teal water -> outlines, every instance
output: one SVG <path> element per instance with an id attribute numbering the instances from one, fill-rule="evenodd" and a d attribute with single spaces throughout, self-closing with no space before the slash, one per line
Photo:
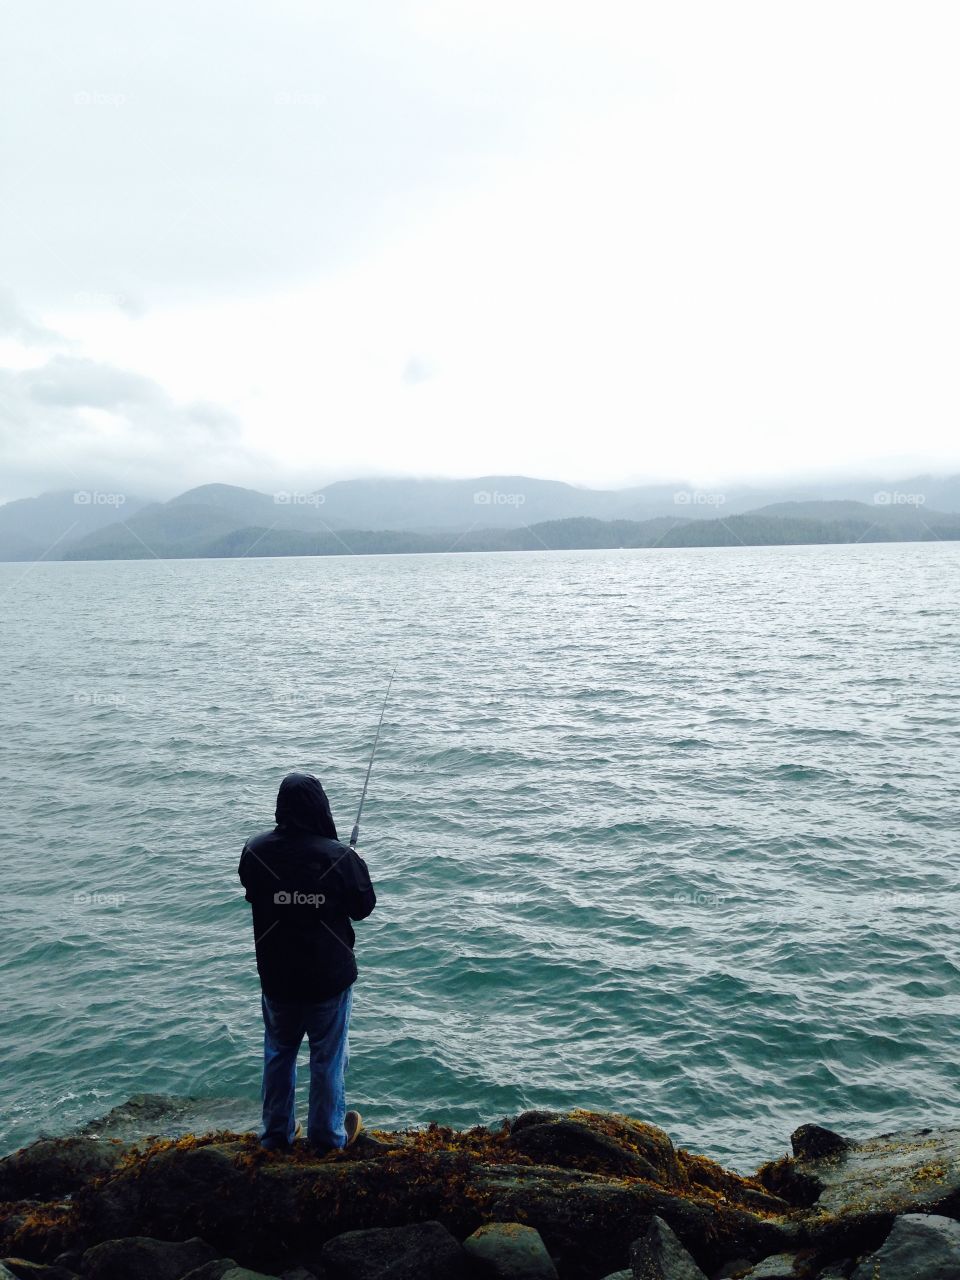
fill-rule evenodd
<path id="1" fill-rule="evenodd" d="M 535 1106 L 615 1108 L 662 1125 L 681 1143 L 743 1168 L 780 1153 L 793 1127 L 812 1119 L 855 1134 L 960 1117 L 957 821 L 960 808 L 960 545 L 883 545 L 305 559 L 0 565 L 0 759 L 5 801 L 0 985 L 6 1013 L 0 1075 L 0 1149 L 70 1127 L 143 1090 L 232 1100 L 238 1125 L 256 1121 L 261 1034 L 250 922 L 234 870 L 244 838 L 270 824 L 276 785 L 286 770 L 305 767 L 324 778 L 342 832 L 349 832 L 386 676 L 400 663 L 366 811 L 363 844 L 381 904 L 360 927 L 349 1097 L 372 1125 L 475 1124 Z"/>

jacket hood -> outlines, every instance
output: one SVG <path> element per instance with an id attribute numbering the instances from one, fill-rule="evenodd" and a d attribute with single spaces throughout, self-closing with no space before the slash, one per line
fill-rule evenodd
<path id="1" fill-rule="evenodd" d="M 277 824 L 293 826 L 333 839 L 338 838 L 328 799 L 318 778 L 309 774 L 294 772 L 283 777 L 278 793 L 275 816 Z"/>

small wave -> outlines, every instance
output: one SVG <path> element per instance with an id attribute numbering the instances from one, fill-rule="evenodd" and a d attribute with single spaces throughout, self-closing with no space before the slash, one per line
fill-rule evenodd
<path id="1" fill-rule="evenodd" d="M 467 770 L 492 767 L 534 766 L 538 763 L 536 759 L 517 751 L 506 749 L 478 749 L 460 746 L 453 746 L 429 754 L 424 757 L 423 765 L 427 767 L 440 767 L 444 769 L 460 768 Z"/>
<path id="2" fill-rule="evenodd" d="M 810 740 L 852 739 L 866 737 L 861 731 L 855 729 L 825 728 L 809 726 L 805 727 L 795 727 L 788 729 L 789 734 L 793 737 Z"/>
<path id="3" fill-rule="evenodd" d="M 826 780 L 835 781 L 837 776 L 828 770 L 815 767 L 815 766 L 784 762 L 767 771 L 767 776 L 779 781 L 797 782 Z"/>

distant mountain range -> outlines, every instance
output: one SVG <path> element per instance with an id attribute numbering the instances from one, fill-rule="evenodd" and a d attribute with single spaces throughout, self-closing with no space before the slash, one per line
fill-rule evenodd
<path id="1" fill-rule="evenodd" d="M 795 487 L 792 491 L 734 488 L 713 492 L 661 485 L 615 490 L 596 490 L 522 476 L 488 476 L 464 480 L 371 479 L 338 482 L 317 490 L 268 493 L 222 484 L 203 485 L 160 503 L 109 491 L 56 492 L 0 505 L 0 560 L 60 560 L 317 555 L 374 552 L 760 544 L 945 539 L 960 539 L 960 477 L 915 477 L 894 484 L 864 481 Z"/>

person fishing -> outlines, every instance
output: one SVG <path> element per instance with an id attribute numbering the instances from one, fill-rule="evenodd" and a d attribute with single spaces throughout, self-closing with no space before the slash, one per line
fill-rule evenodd
<path id="1" fill-rule="evenodd" d="M 355 934 L 351 923 L 370 916 L 377 898 L 365 863 L 355 849 L 359 818 L 349 845 L 339 841 L 329 802 L 318 777 L 297 771 L 282 778 L 276 804 L 276 826 L 249 839 L 243 847 L 238 872 L 252 910 L 257 966 L 261 984 L 264 1033 L 261 1146 L 273 1150 L 289 1149 L 303 1130 L 294 1118 L 298 1051 L 306 1034 L 311 1052 L 307 1141 L 321 1153 L 355 1144 L 363 1125 L 358 1111 L 345 1109 L 345 1073 L 349 1062 L 348 1035 L 354 983 L 359 975 L 354 954 Z"/>
<path id="2" fill-rule="evenodd" d="M 277 798 L 274 828 L 246 841 L 237 871 L 251 903 L 264 1026 L 261 1145 L 268 1149 L 289 1149 L 303 1129 L 295 1120 L 296 1057 L 305 1034 L 309 1040 L 311 1069 L 307 1141 L 321 1153 L 354 1145 L 363 1129 L 360 1113 L 345 1108 L 345 1074 L 349 1060 L 348 1036 L 353 984 L 359 975 L 354 954 L 355 934 L 351 922 L 368 918 L 376 904 L 376 895 L 363 859 L 356 852 L 362 815 L 387 703 L 397 667 L 393 668 L 383 700 L 356 818 L 348 844 L 340 843 L 327 796 L 317 777 L 295 771 L 282 779 Z M 365 1139 L 372 1147 L 383 1145 L 373 1138 Z"/>

